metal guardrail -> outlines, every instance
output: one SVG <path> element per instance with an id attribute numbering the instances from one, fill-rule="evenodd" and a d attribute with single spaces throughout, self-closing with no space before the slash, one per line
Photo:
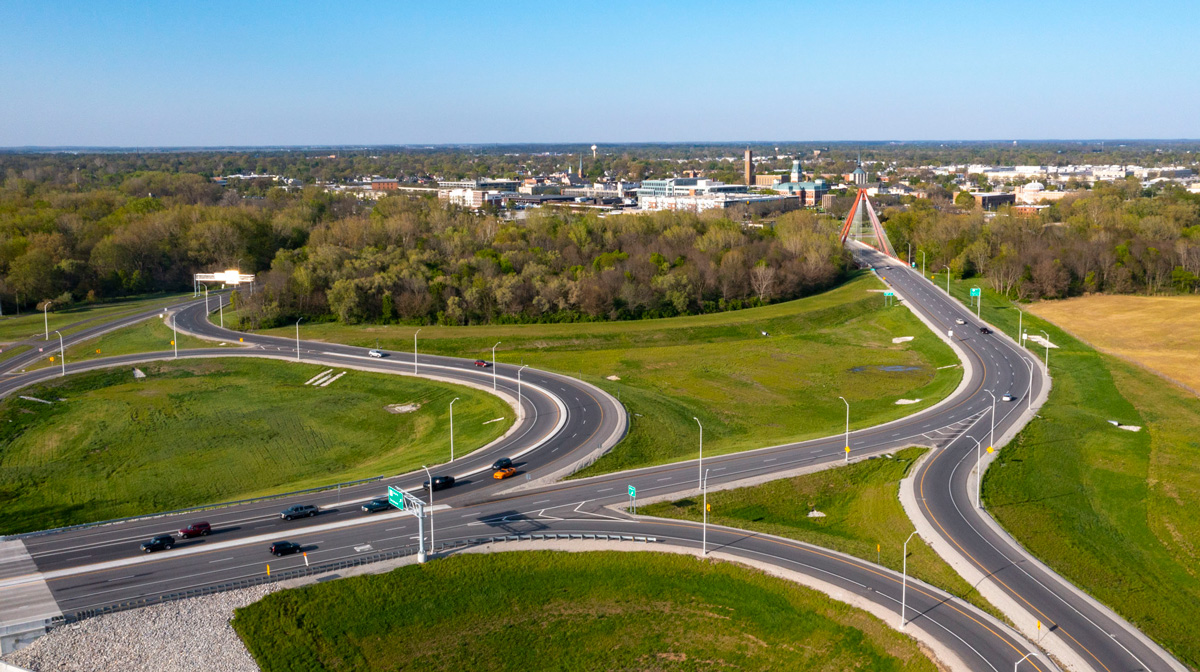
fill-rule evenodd
<path id="1" fill-rule="evenodd" d="M 72 612 L 51 619 L 46 623 L 47 630 L 66 624 L 77 622 L 93 617 L 196 597 L 337 571 L 383 561 L 406 557 L 417 553 L 415 547 L 375 553 L 339 561 L 273 572 L 270 576 L 265 575 L 237 580 L 150 597 L 116 603 L 111 605 Z M 547 534 L 525 534 L 481 537 L 440 544 L 431 550 L 432 553 L 451 551 L 463 548 L 503 542 L 570 540 L 622 541 L 640 543 L 658 543 L 657 537 L 621 535 L 568 533 L 551 533 Z"/>

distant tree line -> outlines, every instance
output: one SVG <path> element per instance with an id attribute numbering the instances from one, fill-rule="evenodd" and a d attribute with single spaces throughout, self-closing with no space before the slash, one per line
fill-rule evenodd
<path id="1" fill-rule="evenodd" d="M 991 217 L 980 211 L 958 214 L 936 209 L 921 200 L 908 208 L 885 210 L 885 228 L 898 253 L 906 257 L 911 242 L 915 262 L 920 266 L 924 250 L 928 272 L 942 272 L 947 265 L 957 276 L 983 276 L 1000 292 L 1018 299 L 1060 298 L 1095 292 L 1122 293 L 1192 293 L 1200 289 L 1200 196 L 1174 186 L 1145 190 L 1135 178 L 1122 182 L 1097 184 L 1092 190 L 1054 202 L 1036 217 L 1016 216 L 1008 208 Z"/>

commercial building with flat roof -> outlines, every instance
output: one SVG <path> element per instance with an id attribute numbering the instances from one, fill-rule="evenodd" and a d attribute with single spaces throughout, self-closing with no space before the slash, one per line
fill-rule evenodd
<path id="1" fill-rule="evenodd" d="M 746 193 L 749 188 L 745 185 L 731 185 L 719 181 L 696 178 L 670 178 L 668 179 L 644 180 L 636 191 L 639 200 L 644 197 L 653 196 L 673 196 L 704 195 L 722 193 Z"/>
<path id="2" fill-rule="evenodd" d="M 799 198 L 795 196 L 734 193 L 715 193 L 704 195 L 649 196 L 639 197 L 639 209 L 653 211 L 672 211 L 701 212 L 713 209 L 727 210 L 737 208 L 745 209 L 748 214 L 763 214 L 793 210 L 799 208 Z"/>
<path id="3" fill-rule="evenodd" d="M 812 207 L 820 205 L 822 197 L 829 193 L 829 185 L 824 179 L 818 179 L 814 181 L 802 182 L 786 182 L 775 185 L 771 188 L 781 194 L 793 195 L 799 197 L 801 206 Z"/>

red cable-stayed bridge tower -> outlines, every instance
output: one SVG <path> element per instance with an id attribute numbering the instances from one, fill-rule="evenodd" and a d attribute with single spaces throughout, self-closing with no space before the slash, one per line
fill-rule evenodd
<path id="1" fill-rule="evenodd" d="M 857 192 L 855 199 L 840 233 L 841 242 L 844 246 L 849 238 L 869 246 L 894 258 L 897 256 L 875 211 L 869 199 L 866 189 L 860 188 Z"/>

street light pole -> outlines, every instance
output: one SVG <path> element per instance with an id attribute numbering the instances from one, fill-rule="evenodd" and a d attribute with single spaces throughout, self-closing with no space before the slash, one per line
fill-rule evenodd
<path id="1" fill-rule="evenodd" d="M 414 373 L 418 373 L 418 364 L 417 359 L 418 355 L 417 346 L 417 336 L 421 330 L 420 327 L 414 334 Z"/>
<path id="2" fill-rule="evenodd" d="M 848 463 L 848 459 L 850 450 L 849 431 L 849 425 L 850 409 L 848 401 L 844 399 L 844 397 L 839 396 L 839 399 L 843 400 L 846 405 L 846 418 L 845 441 L 845 463 Z"/>
<path id="3" fill-rule="evenodd" d="M 702 540 L 702 557 L 707 555 L 707 514 L 708 510 L 707 503 L 707 485 L 708 471 L 705 471 L 703 479 L 703 484 L 702 488 L 703 492 L 703 511 Z"/>
<path id="4" fill-rule="evenodd" d="M 993 403 L 991 409 L 991 427 L 989 441 L 989 449 L 993 449 L 994 445 L 995 413 L 996 403 L 996 396 L 989 390 L 983 390 L 986 392 L 992 397 Z"/>
<path id="5" fill-rule="evenodd" d="M 1014 304 L 1014 308 L 1018 310 L 1019 316 L 1019 324 L 1017 338 L 1018 344 L 1024 347 L 1024 343 L 1022 339 L 1023 327 L 1023 311 L 1018 307 Z"/>
<path id="6" fill-rule="evenodd" d="M 434 485 L 433 480 L 428 468 L 424 465 L 422 465 L 422 469 L 424 469 L 427 475 L 429 486 L 429 516 L 430 538 L 430 553 L 433 553 L 434 541 L 434 518 L 433 514 L 434 502 Z"/>
<path id="7" fill-rule="evenodd" d="M 925 275 L 926 269 L 926 256 L 924 250 L 918 250 L 922 255 L 922 272 L 923 278 L 928 276 Z"/>
<path id="8" fill-rule="evenodd" d="M 296 360 L 297 362 L 301 361 L 300 354 L 299 328 L 299 324 L 303 317 L 302 317 L 297 320 L 296 325 Z"/>
<path id="9" fill-rule="evenodd" d="M 948 264 L 945 268 L 947 272 L 946 285 L 946 291 L 949 297 L 950 295 L 950 280 L 951 270 Z"/>
<path id="10" fill-rule="evenodd" d="M 1038 655 L 1040 656 L 1041 654 L 1034 652 L 1027 654 L 1021 659 L 1014 664 L 1014 672 L 1017 672 L 1017 668 L 1021 662 L 1028 658 L 1032 656 Z"/>
<path id="11" fill-rule="evenodd" d="M 205 296 L 206 320 L 209 313 L 208 290 L 206 283 L 199 283 L 204 289 Z"/>
<path id="12" fill-rule="evenodd" d="M 907 572 L 907 544 L 917 532 L 913 531 L 908 537 L 904 543 L 903 548 L 902 571 L 902 594 L 901 617 L 901 622 L 900 626 L 902 630 L 906 623 L 906 594 Z"/>
<path id="13" fill-rule="evenodd" d="M 981 482 L 982 478 L 981 461 L 981 442 L 976 439 L 977 447 L 977 463 L 976 474 L 977 486 L 976 509 L 982 509 L 981 502 Z"/>
<path id="14" fill-rule="evenodd" d="M 494 392 L 497 388 L 497 382 L 496 361 L 495 350 L 497 346 L 501 344 L 501 342 L 497 342 L 492 348 L 492 352 L 493 358 L 492 362 L 493 374 L 493 386 Z"/>
<path id="15" fill-rule="evenodd" d="M 451 461 L 454 461 L 454 441 L 453 408 L 453 404 L 460 398 L 456 398 L 451 401 L 449 406 L 450 424 L 450 453 Z"/>
<path id="16" fill-rule="evenodd" d="M 54 332 L 58 335 L 60 342 L 60 359 L 62 370 L 62 377 L 65 377 L 65 350 L 63 346 L 63 339 L 61 334 L 58 329 Z"/>
<path id="17" fill-rule="evenodd" d="M 222 329 L 223 327 L 223 300 L 219 302 L 219 309 L 220 325 Z"/>
<path id="18" fill-rule="evenodd" d="M 1022 357 L 1022 361 L 1028 366 L 1029 370 L 1027 397 L 1027 410 L 1031 410 L 1032 398 L 1032 382 L 1034 365 L 1033 365 L 1032 361 Z"/>
<path id="19" fill-rule="evenodd" d="M 43 339 L 48 341 L 48 307 L 54 302 L 50 301 L 46 301 L 43 308 L 44 316 L 45 339 Z"/>
<path id="20" fill-rule="evenodd" d="M 176 318 L 175 314 L 171 314 L 171 323 L 173 332 L 173 336 L 172 343 L 174 350 L 174 358 L 178 359 L 178 347 L 177 343 L 178 339 L 176 325 Z"/>
<path id="21" fill-rule="evenodd" d="M 1040 330 L 1045 338 L 1045 360 L 1044 364 L 1048 371 L 1048 353 L 1050 341 L 1048 333 L 1044 330 Z"/>
<path id="22" fill-rule="evenodd" d="M 522 365 L 518 370 L 518 411 L 521 417 L 525 416 L 524 415 L 522 400 L 522 391 L 521 372 L 529 365 Z"/>
<path id="23" fill-rule="evenodd" d="M 699 429 L 699 451 L 698 474 L 698 485 L 702 490 L 703 486 L 703 469 L 702 465 L 703 457 L 703 425 L 695 415 L 693 419 L 697 422 Z"/>

